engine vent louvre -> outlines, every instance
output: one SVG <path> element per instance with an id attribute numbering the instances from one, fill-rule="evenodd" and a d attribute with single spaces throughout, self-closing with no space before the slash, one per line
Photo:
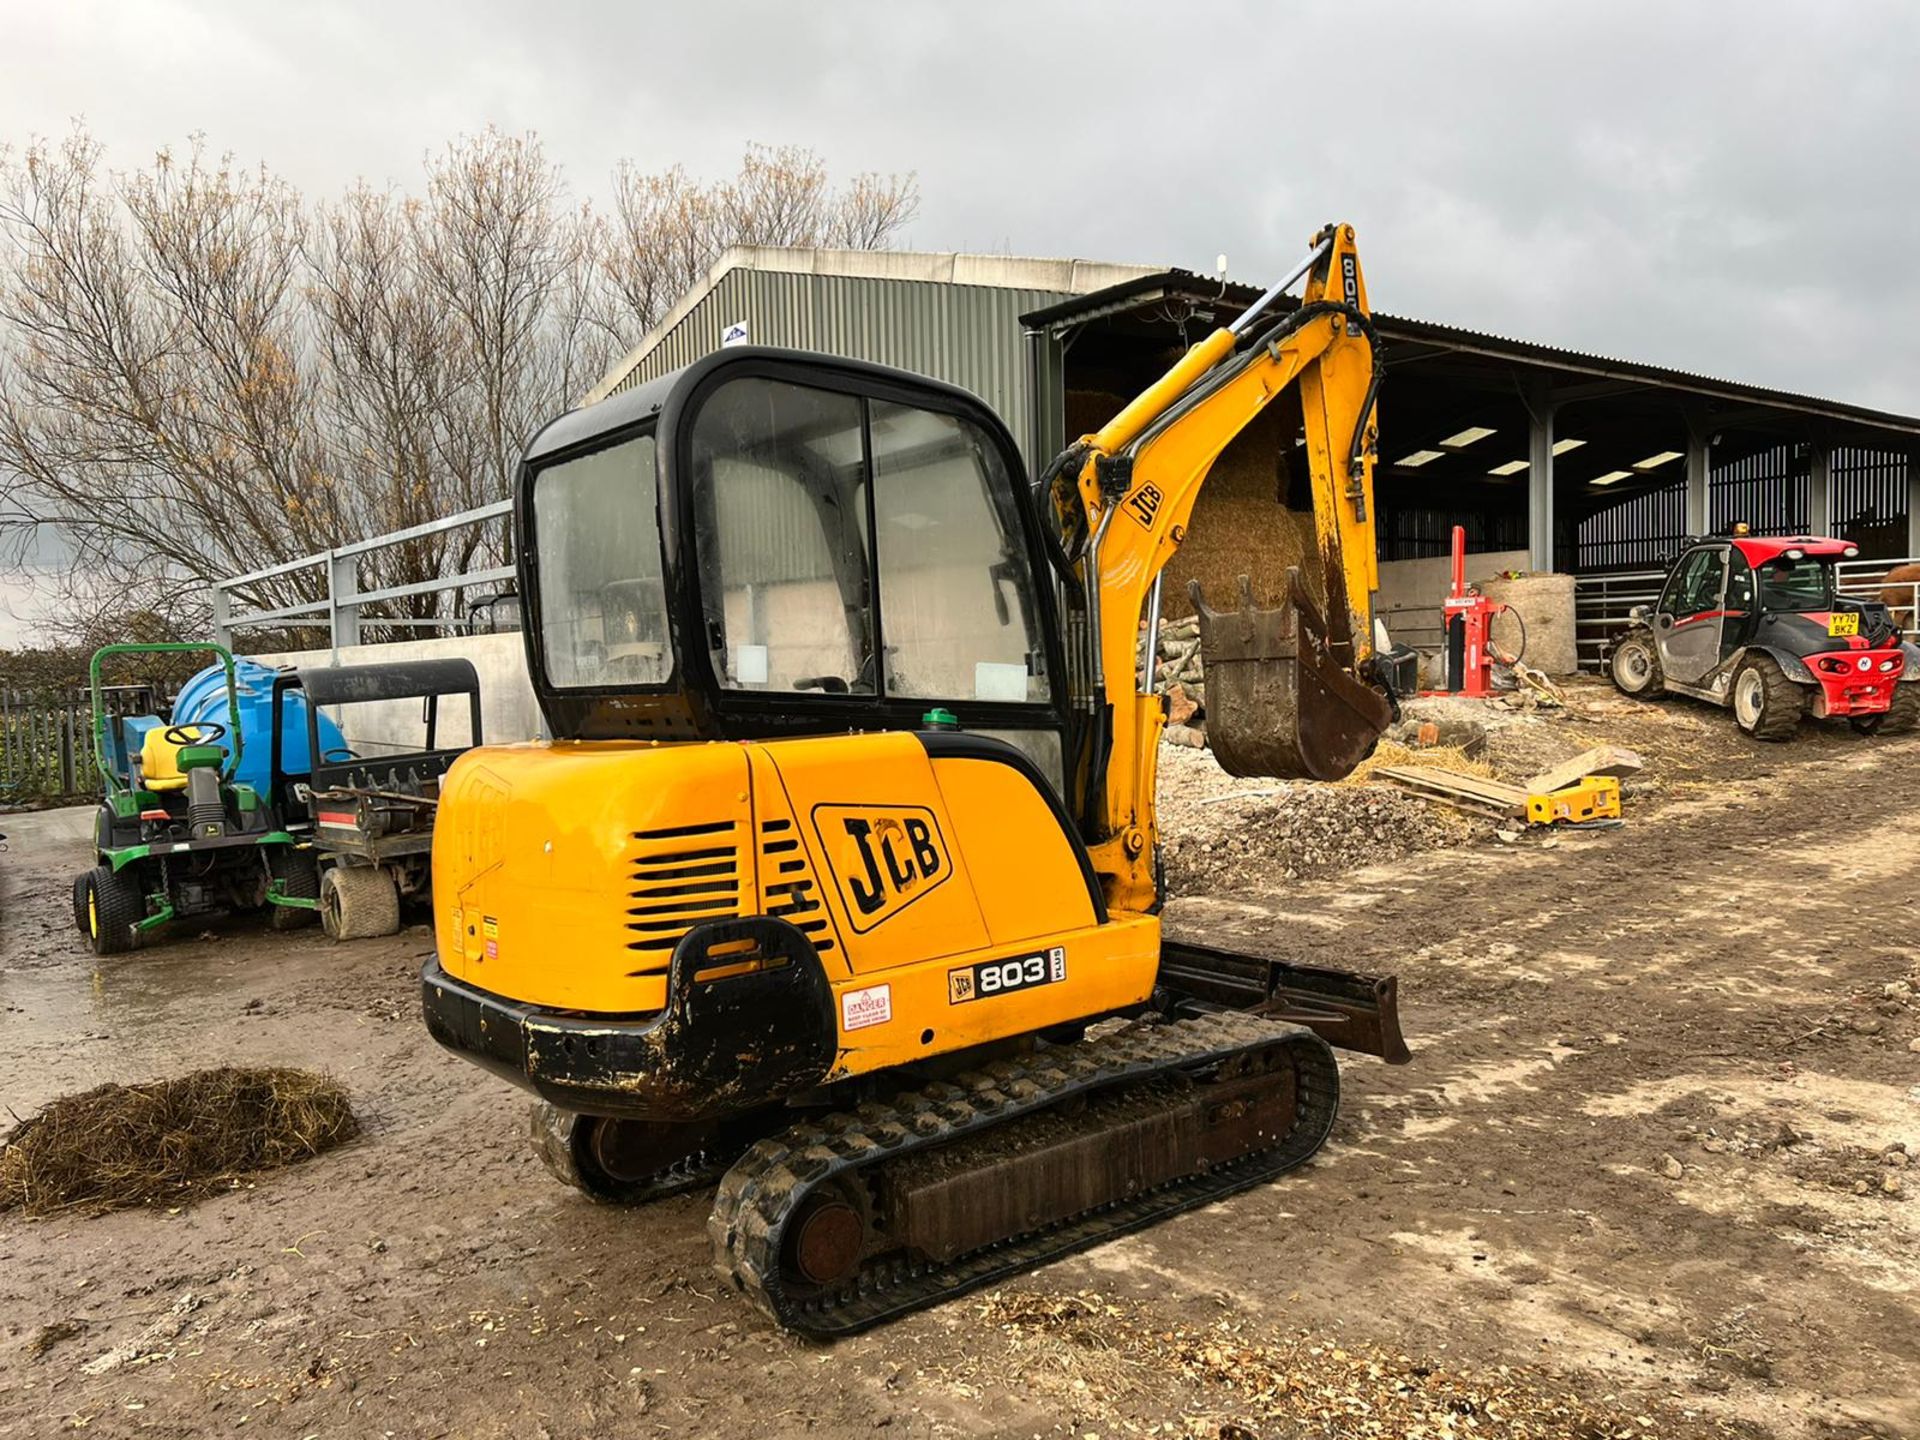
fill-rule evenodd
<path id="1" fill-rule="evenodd" d="M 819 952 L 830 952 L 836 945 L 815 875 L 789 819 L 779 819 L 762 822 L 760 846 L 762 875 L 769 877 L 763 884 L 765 913 L 785 920 L 806 934 Z"/>
<path id="2" fill-rule="evenodd" d="M 630 887 L 624 925 L 636 936 L 627 945 L 651 962 L 631 974 L 665 972 L 674 947 L 693 925 L 740 914 L 739 858 L 735 822 L 728 821 L 635 832 L 628 859 Z"/>

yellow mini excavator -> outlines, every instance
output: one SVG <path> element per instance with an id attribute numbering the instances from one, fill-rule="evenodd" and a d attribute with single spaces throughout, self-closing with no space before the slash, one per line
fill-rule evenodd
<path id="1" fill-rule="evenodd" d="M 1322 230 L 1304 264 L 1028 485 L 1008 430 L 976 397 L 926 378 L 827 356 L 739 346 L 554 421 L 530 444 L 516 487 L 517 550 L 530 677 L 555 740 L 469 751 L 444 782 L 433 851 L 438 955 L 423 972 L 424 1015 L 436 1040 L 535 1094 L 533 1140 L 554 1173 L 598 1198 L 630 1203 L 718 1181 L 709 1225 L 717 1266 L 778 1323 L 818 1336 L 855 1330 L 1262 1182 L 1304 1162 L 1326 1139 L 1338 1101 L 1332 1045 L 1404 1062 L 1393 981 L 1171 941 L 1162 935 L 1155 821 L 1156 754 L 1164 715 L 1150 675 L 1161 580 L 1213 461 L 1262 408 L 1297 383 L 1328 592 L 1323 613 L 1294 579 L 1277 610 L 1207 611 L 1210 728 L 1263 773 L 1333 777 L 1360 760 L 1388 719 L 1388 697 L 1367 678 L 1375 568 L 1370 492 L 1380 361 L 1350 228 Z"/>

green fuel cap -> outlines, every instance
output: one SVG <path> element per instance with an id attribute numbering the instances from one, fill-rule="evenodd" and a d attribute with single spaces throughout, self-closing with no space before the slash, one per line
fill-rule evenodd
<path id="1" fill-rule="evenodd" d="M 956 715 L 944 707 L 936 707 L 924 713 L 922 720 L 925 727 L 938 730 L 958 730 L 959 721 Z"/>

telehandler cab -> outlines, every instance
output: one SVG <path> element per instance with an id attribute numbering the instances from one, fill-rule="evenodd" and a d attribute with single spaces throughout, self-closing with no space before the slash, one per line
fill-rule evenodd
<path id="1" fill-rule="evenodd" d="M 1277 774 L 1337 776 L 1366 755 L 1390 711 L 1366 675 L 1376 574 L 1370 498 L 1380 362 L 1351 228 L 1331 226 L 1296 271 L 1028 485 L 1006 427 L 973 395 L 911 374 L 819 355 L 739 346 L 554 421 L 529 446 L 516 488 L 517 551 L 529 671 L 554 741 L 469 751 L 446 777 L 433 844 L 437 954 L 422 974 L 425 1020 L 438 1041 L 537 1094 L 534 1140 L 555 1173 L 600 1198 L 634 1202 L 718 1179 L 709 1229 L 720 1271 L 777 1322 L 818 1336 L 849 1332 L 1272 1178 L 1312 1156 L 1334 1122 L 1339 1080 L 1330 1045 L 1404 1062 L 1393 981 L 1167 940 L 1156 859 L 1155 770 L 1164 709 L 1137 648 L 1158 626 L 1159 579 L 1220 450 L 1287 386 L 1298 385 L 1329 593 L 1322 613 L 1290 576 L 1277 612 L 1220 612 L 1216 647 L 1241 678 L 1210 693 L 1210 718 Z M 1244 696 L 1278 711 L 1231 714 Z M 1304 275 L 1302 303 L 1276 303 Z"/>

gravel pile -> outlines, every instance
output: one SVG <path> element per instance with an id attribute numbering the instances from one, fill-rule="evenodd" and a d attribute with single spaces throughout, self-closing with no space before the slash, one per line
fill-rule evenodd
<path id="1" fill-rule="evenodd" d="M 1178 896 L 1229 890 L 1270 888 L 1294 880 L 1371 865 L 1468 841 L 1480 827 L 1473 820 L 1387 787 L 1237 779 L 1220 770 L 1209 751 L 1168 747 L 1160 752 L 1159 791 L 1162 856 L 1169 895 Z"/>

